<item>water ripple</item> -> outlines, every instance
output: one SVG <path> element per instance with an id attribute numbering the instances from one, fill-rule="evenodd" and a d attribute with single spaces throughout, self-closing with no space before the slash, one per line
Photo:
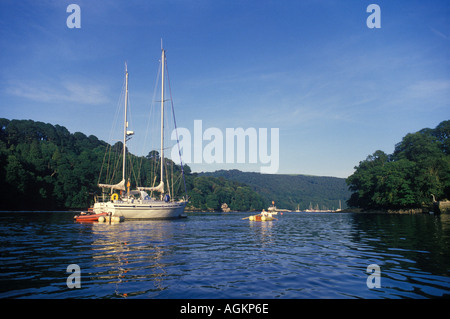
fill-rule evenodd
<path id="1" fill-rule="evenodd" d="M 449 297 L 450 293 L 450 221 L 444 216 L 392 216 L 384 215 L 370 216 L 346 214 L 285 214 L 276 221 L 262 223 L 243 220 L 244 214 L 190 214 L 189 218 L 175 221 L 128 221 L 118 224 L 74 224 L 71 215 L 55 214 L 49 221 L 48 214 L 33 215 L 29 213 L 15 218 L 1 214 L 0 298 L 405 298 L 426 298 Z M 69 264 L 78 264 L 81 269 L 81 289 L 69 289 L 66 284 L 67 274 L 66 269 Z M 381 288 L 370 289 L 365 285 L 369 274 L 365 271 L 370 264 L 378 264 L 381 269 Z"/>

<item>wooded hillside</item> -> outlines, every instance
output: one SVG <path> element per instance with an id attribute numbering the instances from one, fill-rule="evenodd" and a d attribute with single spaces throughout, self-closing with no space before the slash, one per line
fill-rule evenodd
<path id="1" fill-rule="evenodd" d="M 435 201 L 450 199 L 450 120 L 441 122 L 435 129 L 426 128 L 414 133 L 407 134 L 395 147 L 393 154 L 387 154 L 379 150 L 370 155 L 356 167 L 355 173 L 348 178 L 347 182 L 353 194 L 348 202 L 349 206 L 367 209 L 383 209 L 418 208 L 431 204 Z"/>
<path id="2" fill-rule="evenodd" d="M 70 133 L 65 127 L 27 120 L 14 120 L 0 119 L 0 188 L 3 198 L 0 202 L 0 210 L 51 210 L 84 209 L 92 205 L 95 195 L 100 196 L 102 191 L 97 185 L 99 181 L 114 184 L 121 180 L 121 166 L 116 163 L 121 161 L 122 142 L 118 142 L 114 145 L 110 145 L 94 136 L 87 136 L 81 132 Z M 339 199 L 343 206 L 350 195 L 343 178 L 296 175 L 287 175 L 248 173 L 235 170 L 206 173 L 191 173 L 189 166 L 184 165 L 185 181 L 179 178 L 173 193 L 173 197 L 185 196 L 185 186 L 189 199 L 188 210 L 221 210 L 222 203 L 227 203 L 230 209 L 236 211 L 257 211 L 268 207 L 273 200 L 278 207 L 295 210 L 299 204 L 301 209 L 306 209 L 310 206 L 330 209 L 339 207 Z M 125 177 L 130 178 L 132 188 L 137 185 L 151 186 L 159 176 L 159 153 L 153 149 L 147 156 L 137 156 L 127 153 L 130 169 Z M 166 171 L 173 171 L 180 176 L 181 167 L 165 158 Z M 114 163 L 109 171 L 100 173 L 108 161 Z"/>
<path id="3" fill-rule="evenodd" d="M 350 195 L 344 178 L 297 175 L 271 174 L 262 174 L 254 172 L 244 172 L 237 170 L 222 170 L 214 172 L 201 173 L 200 176 L 207 176 L 222 177 L 226 179 L 243 183 L 248 185 L 264 198 L 266 205 L 270 205 L 271 201 L 275 201 L 275 205 L 280 208 L 295 210 L 298 206 L 302 210 L 308 209 L 311 204 L 314 209 L 317 205 L 320 209 L 335 209 L 339 208 L 339 199 L 343 209 Z"/>
<path id="4" fill-rule="evenodd" d="M 86 209 L 93 203 L 95 195 L 101 196 L 101 189 L 96 185 L 106 178 L 108 183 L 118 183 L 121 178 L 121 165 L 116 164 L 121 161 L 122 142 L 118 142 L 114 145 L 110 145 L 94 136 L 87 136 L 81 132 L 70 133 L 65 127 L 27 120 L 14 120 L 0 119 L 0 191 L 2 195 L 0 210 L 53 210 Z M 225 201 L 232 210 L 260 210 L 265 206 L 262 197 L 246 185 L 219 178 L 207 177 L 199 177 L 195 174 L 191 174 L 189 166 L 184 165 L 185 181 L 179 177 L 174 183 L 173 197 L 185 196 L 185 187 L 190 201 L 187 208 L 203 210 L 218 210 Z M 132 188 L 138 185 L 151 186 L 159 177 L 159 153 L 153 150 L 146 156 L 139 157 L 129 153 L 127 157 L 130 169 L 126 174 L 126 179 L 130 178 Z M 165 159 L 166 171 L 172 171 L 179 176 L 182 168 L 169 159 Z M 101 174 L 102 168 L 109 163 L 113 163 L 112 168 Z"/>

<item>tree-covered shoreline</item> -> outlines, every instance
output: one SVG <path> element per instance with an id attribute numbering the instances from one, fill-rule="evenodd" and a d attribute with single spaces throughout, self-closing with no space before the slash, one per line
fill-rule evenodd
<path id="1" fill-rule="evenodd" d="M 366 210 L 402 210 L 406 211 L 428 207 L 432 207 L 434 203 L 450 199 L 450 120 L 441 122 L 435 129 L 426 128 L 414 133 L 409 133 L 397 144 L 392 154 L 387 154 L 382 151 L 378 150 L 359 163 L 354 173 L 346 179 L 352 194 L 347 203 L 350 207 L 354 207 Z"/>
<path id="2" fill-rule="evenodd" d="M 335 177 L 319 176 L 276 174 L 263 174 L 255 172 L 244 172 L 237 170 L 217 170 L 219 171 L 201 173 L 198 175 L 205 176 L 223 177 L 228 180 L 244 183 L 249 186 L 264 198 L 268 204 L 274 201 L 278 208 L 294 210 L 305 210 L 311 207 L 326 210 L 340 208 L 339 202 L 341 201 L 341 207 L 346 208 L 345 202 L 350 196 L 345 179 Z"/>
<path id="3" fill-rule="evenodd" d="M 28 210 L 46 210 L 50 211 L 86 209 L 93 204 L 94 196 L 101 196 L 101 190 L 98 186 L 101 172 L 106 160 L 119 161 L 122 147 L 121 141 L 112 146 L 92 135 L 88 136 L 80 132 L 70 133 L 65 127 L 29 120 L 10 120 L 1 118 L 0 123 L 0 188 L 3 198 L 0 202 L 0 210 L 11 210 L 15 211 Z M 178 180 L 178 186 L 173 195 L 180 197 L 187 195 L 190 199 L 187 209 L 192 210 L 215 211 L 220 210 L 223 203 L 227 203 L 230 209 L 237 211 L 260 210 L 268 205 L 262 197 L 245 184 L 212 177 L 203 177 L 191 172 L 188 166 L 184 164 L 185 180 Z M 128 172 L 136 181 L 130 186 L 143 185 L 152 185 L 156 177 L 149 173 L 155 170 L 158 177 L 159 171 L 156 167 L 159 160 L 159 153 L 153 150 L 146 156 L 138 156 L 128 153 L 127 158 L 139 172 Z M 164 159 L 166 167 L 179 175 L 181 168 L 169 159 Z M 117 182 L 121 175 L 117 167 L 108 173 L 111 182 Z"/>
<path id="4" fill-rule="evenodd" d="M 92 135 L 88 136 L 80 132 L 70 133 L 65 127 L 28 120 L 16 120 L 0 119 L 0 190 L 3 196 L 0 206 L 0 210 L 64 210 L 85 209 L 93 204 L 94 196 L 101 196 L 101 189 L 97 186 L 106 151 L 121 150 L 121 141 L 112 146 Z M 381 211 L 396 210 L 408 211 L 425 207 L 431 207 L 434 203 L 450 199 L 450 121 L 444 121 L 435 128 L 408 134 L 395 147 L 393 154 L 388 154 L 378 150 L 359 163 L 354 173 L 345 180 L 351 192 L 348 206 L 364 210 Z M 295 209 L 300 200 L 308 204 L 308 195 L 313 201 L 321 197 L 329 203 L 337 203 L 344 193 L 337 178 L 274 175 L 268 177 L 263 174 L 234 171 L 219 171 L 212 174 L 192 173 L 188 165 L 184 165 L 184 183 L 174 191 L 174 195 L 183 196 L 185 189 L 189 198 L 188 210 L 219 211 L 225 202 L 232 211 L 257 211 L 268 207 L 273 199 L 278 207 Z M 159 153 L 151 150 L 147 156 L 138 156 L 128 153 L 127 158 L 141 169 L 132 185 L 152 185 L 153 178 L 148 172 L 154 170 Z M 176 172 L 181 172 L 181 167 L 166 158 L 164 162 Z M 119 155 L 113 155 L 117 160 Z M 323 187 L 329 184 L 329 189 Z M 301 199 L 296 198 L 301 193 Z"/>

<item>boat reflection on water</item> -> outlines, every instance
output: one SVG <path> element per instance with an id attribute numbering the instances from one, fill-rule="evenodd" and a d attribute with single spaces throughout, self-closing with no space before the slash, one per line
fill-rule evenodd
<path id="1" fill-rule="evenodd" d="M 90 274 L 91 278 L 104 284 L 113 285 L 111 289 L 115 292 L 113 298 L 121 297 L 125 298 L 144 294 L 150 297 L 153 291 L 156 295 L 169 287 L 165 284 L 165 280 L 168 275 L 166 270 L 175 245 L 173 241 L 174 233 L 173 221 L 140 220 L 142 221 L 128 221 L 124 223 L 92 223 L 92 232 L 94 239 L 91 246 L 95 252 L 92 257 L 94 262 L 93 267 L 96 272 Z M 140 286 L 140 290 L 136 292 L 136 284 Z"/>
<path id="2" fill-rule="evenodd" d="M 272 227 L 273 229 L 274 222 L 270 220 L 268 221 L 263 222 L 257 221 L 249 221 L 249 225 L 252 230 L 254 231 L 253 234 L 257 243 L 258 241 L 264 247 L 271 245 L 274 243 L 273 232 Z"/>

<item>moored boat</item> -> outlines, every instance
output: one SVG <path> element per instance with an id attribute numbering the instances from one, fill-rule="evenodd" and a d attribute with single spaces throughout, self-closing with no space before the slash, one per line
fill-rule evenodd
<path id="1" fill-rule="evenodd" d="M 165 51 L 162 47 L 161 64 L 161 124 L 161 133 L 160 152 L 158 156 L 160 160 L 160 165 L 159 184 L 156 186 L 141 187 L 136 182 L 136 190 L 130 190 L 130 180 L 126 181 L 126 172 L 127 142 L 135 132 L 128 129 L 127 111 L 128 103 L 128 68 L 125 69 L 125 88 L 124 111 L 124 121 L 122 151 L 122 178 L 120 182 L 115 184 L 111 180 L 108 184 L 99 183 L 98 186 L 103 189 L 109 189 L 109 191 L 102 191 L 103 195 L 110 193 L 109 196 L 102 196 L 102 199 L 97 198 L 92 210 L 96 213 L 108 212 L 114 217 L 129 219 L 169 219 L 187 217 L 183 213 L 188 201 L 186 193 L 183 198 L 176 200 L 173 191 L 173 183 L 172 186 L 172 193 L 169 183 L 165 166 L 168 165 L 164 155 L 164 102 L 168 100 L 164 98 L 165 89 L 164 91 L 166 63 Z M 159 193 L 159 198 L 152 196 L 153 192 Z M 181 163 L 181 171 L 184 180 L 184 175 L 183 166 Z M 173 121 L 176 122 L 174 117 Z"/>
<path id="2" fill-rule="evenodd" d="M 98 221 L 100 217 L 104 217 L 103 218 L 108 216 L 108 213 L 104 212 L 96 214 L 95 213 L 87 212 L 81 212 L 81 214 L 79 215 L 74 216 L 75 221 L 79 221 L 83 222 L 83 221 L 87 222 Z"/>
<path id="3" fill-rule="evenodd" d="M 251 221 L 270 221 L 275 220 L 275 218 L 271 216 L 259 215 L 252 215 L 254 216 L 250 216 L 249 219 Z"/>
<path id="4" fill-rule="evenodd" d="M 271 213 L 273 215 L 277 215 L 278 213 L 277 206 L 276 208 L 275 203 L 276 202 L 272 201 L 272 207 L 271 205 L 268 209 L 269 213 Z"/>
<path id="5" fill-rule="evenodd" d="M 244 218 L 244 219 L 248 219 L 247 218 L 251 221 L 268 221 L 277 220 L 277 219 L 273 217 L 271 213 L 268 213 L 263 210 L 264 211 L 260 214 L 254 215 Z"/>
<path id="6" fill-rule="evenodd" d="M 117 216 L 112 216 L 112 214 L 110 213 L 105 212 L 99 213 L 97 214 L 90 211 L 86 212 L 83 212 L 79 215 L 74 216 L 74 220 L 78 222 L 101 222 L 99 223 L 106 222 L 122 222 L 125 218 Z"/>

